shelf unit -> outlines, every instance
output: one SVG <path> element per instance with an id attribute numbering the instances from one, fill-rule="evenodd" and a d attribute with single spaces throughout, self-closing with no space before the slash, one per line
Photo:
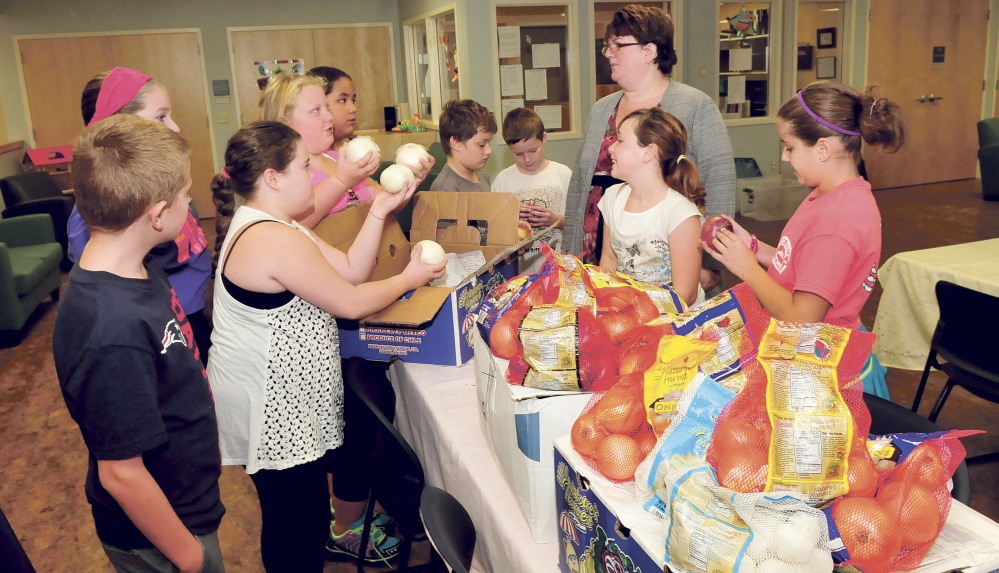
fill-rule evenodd
<path id="1" fill-rule="evenodd" d="M 721 20 L 735 18 L 738 14 L 747 13 L 754 18 L 749 25 L 749 35 L 740 38 L 729 23 L 721 24 L 718 41 L 719 57 L 719 81 L 718 98 L 720 111 L 725 119 L 736 119 L 750 117 L 766 117 L 769 113 L 770 90 L 777 88 L 771 76 L 771 66 L 770 3 L 735 4 L 722 2 L 720 6 Z M 749 50 L 748 62 L 745 62 L 746 52 L 740 54 L 742 61 L 748 64 L 747 69 L 731 69 L 734 58 L 733 50 Z M 730 101 L 729 95 L 735 91 L 739 101 Z"/>

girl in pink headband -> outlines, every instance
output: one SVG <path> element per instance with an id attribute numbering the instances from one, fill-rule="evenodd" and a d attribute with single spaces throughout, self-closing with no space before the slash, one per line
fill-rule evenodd
<path id="1" fill-rule="evenodd" d="M 207 242 L 193 207 L 189 209 L 185 226 L 175 240 L 157 246 L 150 253 L 164 269 L 192 328 L 202 362 L 207 364 L 207 355 L 210 345 L 211 325 L 204 313 L 205 305 L 205 292 L 211 276 L 211 253 L 206 249 Z M 112 115 L 123 114 L 135 115 L 161 123 L 173 131 L 180 133 L 180 128 L 173 119 L 171 101 L 166 88 L 147 75 L 128 68 L 119 67 L 96 76 L 88 82 L 81 96 L 81 111 L 85 125 L 91 125 Z M 90 238 L 90 229 L 74 207 L 67 223 L 69 259 L 76 263 Z"/>
<path id="2" fill-rule="evenodd" d="M 814 188 L 786 225 L 776 246 L 767 245 L 733 221 L 733 231 L 720 231 L 712 244 L 703 247 L 752 288 L 765 309 L 777 319 L 798 322 L 824 322 L 856 330 L 863 329 L 859 315 L 874 286 L 881 252 L 881 218 L 869 183 L 858 174 L 862 143 L 883 146 L 887 152 L 895 152 L 904 144 L 905 132 L 898 104 L 873 95 L 871 87 L 860 93 L 850 87 L 832 82 L 812 84 L 787 101 L 778 111 L 777 130 L 783 147 L 782 160 L 790 163 L 800 183 Z M 884 369 L 871 354 L 864 374 L 865 391 L 889 398 L 883 375 Z"/>

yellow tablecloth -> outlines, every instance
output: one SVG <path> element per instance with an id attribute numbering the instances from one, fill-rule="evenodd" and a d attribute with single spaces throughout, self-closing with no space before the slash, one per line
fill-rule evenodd
<path id="1" fill-rule="evenodd" d="M 900 253 L 890 258 L 879 271 L 879 279 L 884 289 L 879 305 L 874 330 L 878 337 L 874 349 L 875 354 L 884 366 L 913 370 L 922 370 L 928 355 L 930 343 L 939 315 L 934 286 L 941 279 L 999 297 L 999 239 L 981 241 L 923 250 Z"/>

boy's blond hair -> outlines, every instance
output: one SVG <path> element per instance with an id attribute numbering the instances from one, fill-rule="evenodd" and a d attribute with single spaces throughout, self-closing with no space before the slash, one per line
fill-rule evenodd
<path id="1" fill-rule="evenodd" d="M 297 103 L 298 98 L 306 86 L 315 85 L 325 92 L 326 82 L 322 77 L 282 73 L 275 76 L 267 85 L 261 96 L 258 107 L 258 121 L 278 121 L 287 123 Z"/>
<path id="2" fill-rule="evenodd" d="M 503 123 L 503 134 L 504 140 L 509 146 L 536 137 L 539 141 L 543 139 L 546 131 L 542 120 L 538 114 L 533 110 L 528 108 L 515 108 L 508 113 Z"/>
<path id="3" fill-rule="evenodd" d="M 445 154 L 450 156 L 452 151 L 450 143 L 452 136 L 460 142 L 468 141 L 480 131 L 495 134 L 497 130 L 497 125 L 493 114 L 485 107 L 471 99 L 448 101 L 442 109 L 439 121 L 440 141 Z"/>
<path id="4" fill-rule="evenodd" d="M 131 225 L 151 206 L 160 201 L 172 202 L 190 178 L 190 146 L 181 136 L 159 123 L 133 115 L 112 115 L 84 129 L 78 138 L 74 147 L 72 172 L 77 206 L 81 216 L 89 227 L 111 232 L 123 230 Z"/>

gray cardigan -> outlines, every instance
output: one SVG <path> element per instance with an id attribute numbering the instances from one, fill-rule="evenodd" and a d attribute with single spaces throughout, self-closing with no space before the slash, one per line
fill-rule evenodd
<path id="1" fill-rule="evenodd" d="M 719 110 L 712 99 L 696 88 L 671 80 L 662 98 L 661 107 L 682 122 L 688 133 L 688 155 L 698 167 L 701 179 L 706 189 L 706 216 L 726 214 L 734 217 L 736 204 L 736 175 L 731 143 Z M 572 254 L 579 254 L 582 250 L 584 212 L 598 155 L 609 118 L 623 95 L 623 90 L 601 98 L 591 110 L 585 126 L 568 190 L 565 226 L 563 234 L 563 249 Z M 705 264 L 714 269 L 719 265 L 710 257 L 705 257 Z"/>

